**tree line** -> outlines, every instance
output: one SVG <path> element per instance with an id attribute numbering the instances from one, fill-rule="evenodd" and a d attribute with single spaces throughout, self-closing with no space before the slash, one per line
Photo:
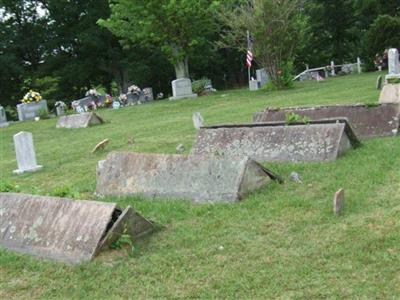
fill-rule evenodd
<path id="1" fill-rule="evenodd" d="M 285 87 L 293 73 L 304 70 L 306 64 L 312 67 L 326 66 L 332 60 L 339 63 L 354 62 L 356 57 L 361 57 L 368 69 L 373 69 L 374 56 L 389 47 L 400 47 L 400 2 L 396 0 L 215 0 L 42 0 L 0 0 L 0 104 L 15 106 L 30 88 L 39 91 L 51 104 L 58 100 L 69 102 L 81 97 L 91 88 L 98 88 L 115 95 L 125 92 L 129 85 L 150 86 L 157 92 L 171 93 L 170 83 L 174 78 L 187 77 L 193 79 L 210 78 L 218 90 L 243 85 L 247 80 L 245 60 L 246 52 L 246 30 L 250 31 L 253 39 L 254 53 L 257 66 L 266 68 L 276 86 Z"/>

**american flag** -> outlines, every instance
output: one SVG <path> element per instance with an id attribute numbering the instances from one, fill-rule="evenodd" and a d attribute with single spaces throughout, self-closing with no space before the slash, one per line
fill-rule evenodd
<path id="1" fill-rule="evenodd" d="M 248 44 L 247 51 L 246 60 L 246 64 L 248 68 L 251 68 L 253 59 L 253 55 L 252 51 L 253 45 L 253 40 L 250 34 L 248 34 L 247 43 Z"/>

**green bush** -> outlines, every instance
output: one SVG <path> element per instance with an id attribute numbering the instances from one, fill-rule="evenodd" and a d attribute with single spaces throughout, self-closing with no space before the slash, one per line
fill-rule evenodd
<path id="1" fill-rule="evenodd" d="M 40 118 L 41 119 L 49 119 L 50 117 L 48 112 L 47 109 L 43 108 L 41 108 L 38 113 L 38 115 Z"/>
<path id="2" fill-rule="evenodd" d="M 199 80 L 193 81 L 192 84 L 192 88 L 193 92 L 199 95 L 205 94 L 206 88 L 210 83 L 210 79 L 204 77 Z"/>

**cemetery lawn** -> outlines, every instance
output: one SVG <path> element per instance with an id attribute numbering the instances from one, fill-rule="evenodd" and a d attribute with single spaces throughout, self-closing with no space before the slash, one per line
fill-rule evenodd
<path id="1" fill-rule="evenodd" d="M 187 201 L 150 201 L 133 197 L 123 199 L 109 198 L 100 201 L 117 201 L 124 207 L 130 204 L 145 216 L 158 224 L 159 230 L 144 241 L 135 241 L 133 252 L 128 247 L 103 253 L 92 262 L 75 267 L 42 260 L 0 249 L 0 298 L 84 298 L 88 299 L 111 298 L 224 298 L 238 299 L 265 298 L 366 298 L 393 299 L 400 298 L 400 137 L 372 139 L 364 142 L 363 147 L 348 152 L 337 161 L 325 163 L 265 163 L 267 167 L 283 176 L 287 180 L 282 185 L 274 183 L 250 195 L 242 202 L 235 204 L 194 205 Z M 291 90 L 267 92 L 262 91 L 252 92 L 242 89 L 225 91 L 195 100 L 163 101 L 117 110 L 102 110 L 98 113 L 108 121 L 105 125 L 75 130 L 55 129 L 56 119 L 14 124 L 5 129 L 0 129 L 0 156 L 1 188 L 44 195 L 61 195 L 84 199 L 94 199 L 96 163 L 112 150 L 124 150 L 163 153 L 174 153 L 177 145 L 183 143 L 188 153 L 195 137 L 191 118 L 193 112 L 200 111 L 207 124 L 231 122 L 251 122 L 252 113 L 270 106 L 289 106 L 346 103 L 377 103 L 379 92 L 374 88 L 378 72 L 329 79 L 325 82 L 299 82 Z M 36 174 L 12 175 L 16 165 L 12 136 L 22 130 L 32 132 L 39 164 L 45 167 Z M 341 187 L 345 189 L 346 204 L 343 216 L 335 217 L 332 213 L 333 194 Z M 111 142 L 105 150 L 96 154 L 90 153 L 95 144 L 108 137 Z M 299 184 L 287 179 L 292 171 L 299 173 L 305 183 Z M 131 137 L 136 141 L 132 146 L 127 143 Z"/>

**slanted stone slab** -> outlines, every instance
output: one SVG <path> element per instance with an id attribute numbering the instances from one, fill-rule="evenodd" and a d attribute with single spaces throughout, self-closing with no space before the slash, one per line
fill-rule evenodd
<path id="1" fill-rule="evenodd" d="M 392 136 L 397 133 L 399 128 L 400 104 L 379 104 L 375 105 L 357 104 L 346 104 L 344 105 L 335 105 L 308 107 L 271 108 L 264 109 L 266 111 L 254 113 L 253 122 L 261 122 L 284 121 L 286 114 L 293 113 L 310 118 L 312 120 L 318 120 L 326 118 L 347 118 L 353 129 L 356 136 L 361 139 L 371 138 L 375 137 Z"/>
<path id="2" fill-rule="evenodd" d="M 87 113 L 68 115 L 60 117 L 56 126 L 56 128 L 66 128 L 71 129 L 82 128 L 86 128 L 93 125 L 96 125 L 104 123 L 104 120 L 95 113 L 91 112 L 87 112 Z"/>
<path id="3" fill-rule="evenodd" d="M 379 103 L 395 103 L 400 104 L 400 83 L 392 84 L 389 83 L 384 85 L 381 91 L 379 99 Z"/>
<path id="4" fill-rule="evenodd" d="M 91 152 L 92 153 L 94 153 L 99 150 L 104 150 L 107 145 L 108 145 L 109 141 L 109 139 L 105 139 L 103 140 L 96 145 Z"/>
<path id="5" fill-rule="evenodd" d="M 248 193 L 264 185 L 278 177 L 254 161 L 244 157 L 240 158 L 230 158 L 204 157 L 194 156 L 190 158 L 180 155 L 147 154 L 123 152 L 113 152 L 108 155 L 106 160 L 99 162 L 97 180 L 97 194 L 121 196 L 130 195 L 143 195 L 147 197 L 156 198 L 190 199 L 196 202 L 232 202 L 240 200 Z"/>
<path id="6" fill-rule="evenodd" d="M 123 234 L 129 234 L 134 240 L 152 231 L 153 225 L 129 207 L 123 211 L 114 203 L 108 203 L 32 195 L 9 193 L 0 193 L 0 245 L 8 249 L 45 258 L 74 264 L 89 261 L 97 254 L 111 244 Z"/>
<path id="7" fill-rule="evenodd" d="M 216 154 L 229 157 L 240 156 L 247 156 L 258 161 L 326 161 L 335 160 L 340 155 L 350 148 L 358 146 L 359 142 L 353 132 L 350 126 L 345 119 L 325 119 L 327 120 L 311 121 L 309 124 L 295 123 L 287 125 L 283 122 L 278 122 L 232 125 L 221 125 L 205 127 L 201 128 L 199 132 L 191 153 L 197 155 L 205 155 Z"/>

